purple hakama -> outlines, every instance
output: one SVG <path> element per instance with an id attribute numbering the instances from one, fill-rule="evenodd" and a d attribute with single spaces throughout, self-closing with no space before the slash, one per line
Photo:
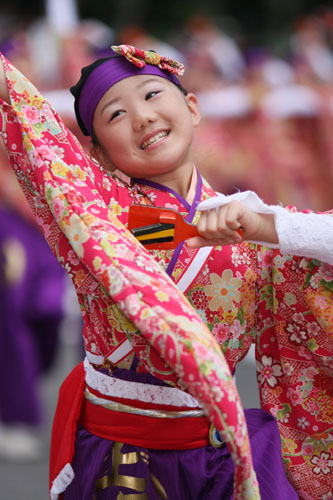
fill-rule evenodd
<path id="1" fill-rule="evenodd" d="M 156 500 L 160 499 L 177 500 L 233 500 L 233 477 L 234 465 L 226 444 L 221 449 L 210 446 L 188 450 L 156 450 L 112 442 L 93 435 L 81 427 L 77 433 L 75 455 L 72 465 L 76 476 L 64 494 L 64 500 L 116 500 L 128 498 Z M 298 496 L 288 481 L 282 461 L 280 436 L 276 422 L 272 416 L 260 409 L 252 409 L 245 412 L 249 432 L 255 470 L 257 475 L 262 500 L 297 500 Z"/>

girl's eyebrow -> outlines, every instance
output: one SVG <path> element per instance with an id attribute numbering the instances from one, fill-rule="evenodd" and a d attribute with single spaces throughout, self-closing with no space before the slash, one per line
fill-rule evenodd
<path id="1" fill-rule="evenodd" d="M 100 112 L 100 116 L 101 116 L 106 108 L 111 105 L 119 101 L 119 100 L 118 96 L 117 98 L 112 99 L 105 104 L 102 108 Z"/>
<path id="2" fill-rule="evenodd" d="M 157 77 L 158 78 L 154 77 L 143 81 L 137 84 L 136 87 L 138 89 L 150 83 L 161 83 L 161 78 Z M 117 103 L 120 99 L 120 97 L 116 97 L 107 102 L 102 108 L 100 112 L 100 116 L 101 116 L 106 108 L 111 105 Z"/>

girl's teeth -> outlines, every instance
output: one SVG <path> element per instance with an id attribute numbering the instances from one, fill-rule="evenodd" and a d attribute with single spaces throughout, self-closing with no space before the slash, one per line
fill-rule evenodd
<path id="1" fill-rule="evenodd" d="M 167 132 L 165 131 L 163 132 L 161 132 L 150 138 L 149 140 L 142 144 L 141 149 L 145 149 L 149 146 L 157 142 L 163 138 L 167 135 Z"/>

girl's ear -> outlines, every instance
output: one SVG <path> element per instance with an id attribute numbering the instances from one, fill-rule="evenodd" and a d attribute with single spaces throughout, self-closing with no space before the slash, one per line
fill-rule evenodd
<path id="1" fill-rule="evenodd" d="M 109 156 L 99 144 L 92 144 L 90 147 L 89 151 L 91 155 L 101 166 L 107 170 L 112 171 L 116 170 L 116 168 L 113 164 Z"/>
<path id="2" fill-rule="evenodd" d="M 199 104 L 196 95 L 192 93 L 190 93 L 185 96 L 190 113 L 191 113 L 194 127 L 196 127 L 200 124 L 201 116 L 199 108 Z"/>

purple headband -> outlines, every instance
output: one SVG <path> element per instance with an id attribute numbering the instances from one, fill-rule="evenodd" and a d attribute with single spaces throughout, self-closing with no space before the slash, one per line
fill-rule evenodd
<path id="1" fill-rule="evenodd" d="M 176 85 L 182 88 L 181 84 L 176 75 L 155 65 L 150 64 L 146 64 L 142 67 L 137 66 L 122 56 L 116 56 L 108 59 L 93 70 L 89 75 L 86 80 L 79 96 L 78 109 L 80 117 L 87 131 L 92 135 L 93 116 L 98 103 L 108 89 L 118 82 L 129 77 L 137 75 L 154 75 L 168 79 Z"/>

